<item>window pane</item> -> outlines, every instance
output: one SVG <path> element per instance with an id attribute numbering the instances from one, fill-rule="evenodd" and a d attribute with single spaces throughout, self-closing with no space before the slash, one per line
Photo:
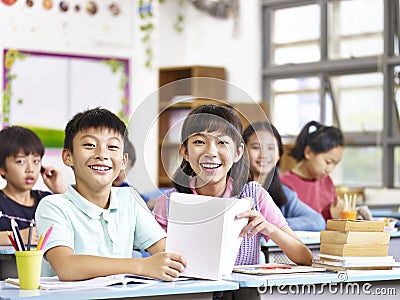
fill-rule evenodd
<path id="1" fill-rule="evenodd" d="M 308 62 L 317 61 L 320 59 L 319 46 L 315 44 L 314 45 L 300 46 L 292 46 L 288 47 L 276 48 L 275 53 L 275 59 L 274 63 L 277 65 L 281 65 L 291 63 L 304 63 Z"/>
<path id="2" fill-rule="evenodd" d="M 342 131 L 357 131 L 362 132 L 381 131 L 383 126 L 383 76 L 379 73 L 364 74 L 337 76 L 331 78 L 332 90 L 336 105 L 338 109 L 338 113 Z"/>
<path id="3" fill-rule="evenodd" d="M 400 123 L 400 66 L 395 66 L 394 71 L 394 93 L 396 110 L 397 112 L 397 116 Z M 395 131 L 396 133 L 398 132 L 396 131 Z"/>
<path id="4" fill-rule="evenodd" d="M 395 147 L 394 152 L 394 187 L 399 188 L 400 188 L 400 147 Z"/>
<path id="5" fill-rule="evenodd" d="M 382 186 L 382 149 L 377 147 L 356 147 L 346 146 L 344 152 L 342 160 L 335 168 L 331 175 L 336 185 L 344 185 L 357 187 L 360 186 Z"/>
<path id="6" fill-rule="evenodd" d="M 333 1 L 328 4 L 329 51 L 329 57 L 334 58 L 343 58 L 358 57 L 383 54 L 383 0 L 347 0 L 345 1 Z"/>
<path id="7" fill-rule="evenodd" d="M 320 82 L 317 78 L 314 77 L 310 78 L 297 78 L 276 80 L 272 82 L 272 110 L 273 122 L 282 135 L 297 135 L 300 131 L 304 124 L 311 120 L 320 121 L 320 105 L 319 94 Z"/>
<path id="8" fill-rule="evenodd" d="M 274 61 L 275 64 L 295 63 L 315 61 L 320 59 L 319 49 L 320 29 L 320 7 L 317 5 L 309 5 L 292 8 L 277 10 L 273 12 L 271 36 Z"/>

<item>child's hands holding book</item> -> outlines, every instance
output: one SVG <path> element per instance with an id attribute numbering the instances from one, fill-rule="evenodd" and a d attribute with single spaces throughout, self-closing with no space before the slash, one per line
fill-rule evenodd
<path id="1" fill-rule="evenodd" d="M 271 236 L 278 228 L 273 224 L 267 221 L 263 215 L 259 211 L 255 209 L 251 209 L 244 212 L 236 216 L 237 219 L 248 218 L 248 223 L 241 231 L 239 236 L 242 237 L 248 234 L 248 237 L 252 237 L 259 232 L 267 236 Z"/>
<path id="2" fill-rule="evenodd" d="M 146 263 L 145 268 L 145 275 L 150 277 L 160 279 L 166 281 L 171 281 L 175 278 L 178 278 L 181 272 L 183 272 L 186 266 L 186 262 L 183 257 L 184 256 L 174 253 L 168 252 L 158 252 L 149 257 L 143 259 Z"/>

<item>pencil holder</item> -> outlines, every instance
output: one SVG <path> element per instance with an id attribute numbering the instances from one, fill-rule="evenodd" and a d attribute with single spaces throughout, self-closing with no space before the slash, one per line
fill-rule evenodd
<path id="1" fill-rule="evenodd" d="M 20 289 L 24 290 L 28 290 L 39 289 L 40 281 L 41 269 L 42 265 L 43 251 L 41 250 L 34 251 L 16 251 L 15 253 Z"/>
<path id="2" fill-rule="evenodd" d="M 354 220 L 356 219 L 357 211 L 340 211 L 340 215 L 342 219 Z"/>

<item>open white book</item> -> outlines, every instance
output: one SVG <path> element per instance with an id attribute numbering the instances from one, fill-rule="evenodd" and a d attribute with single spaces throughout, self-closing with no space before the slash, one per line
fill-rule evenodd
<path id="1" fill-rule="evenodd" d="M 186 269 L 182 274 L 183 276 L 206 279 L 219 280 L 225 275 L 231 274 L 242 239 L 238 236 L 242 228 L 248 223 L 248 219 L 235 219 L 236 215 L 245 211 L 251 208 L 253 199 L 246 199 L 222 198 L 180 193 L 172 193 L 169 210 L 168 227 L 166 247 L 166 252 L 175 252 L 183 255 L 187 263 Z"/>
<path id="2" fill-rule="evenodd" d="M 111 275 L 102 277 L 98 277 L 90 279 L 77 281 L 60 281 L 57 276 L 49 277 L 41 277 L 39 289 L 46 290 L 55 290 L 74 289 L 93 288 L 97 288 L 109 286 L 119 284 L 125 285 L 129 283 L 137 283 L 152 284 L 160 282 L 161 280 L 151 278 L 132 274 L 119 274 L 115 275 Z M 19 278 L 6 278 L 5 283 L 15 287 L 19 287 Z M 176 281 L 181 280 L 186 280 L 189 278 L 180 278 L 175 279 Z"/>

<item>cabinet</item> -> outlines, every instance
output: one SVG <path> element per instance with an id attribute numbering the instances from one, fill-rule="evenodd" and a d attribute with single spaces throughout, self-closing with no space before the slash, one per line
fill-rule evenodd
<path id="1" fill-rule="evenodd" d="M 225 69 L 220 67 L 198 66 L 185 66 L 181 67 L 161 68 L 159 71 L 159 93 L 158 140 L 159 146 L 158 169 L 158 187 L 172 187 L 172 178 L 182 159 L 179 152 L 180 140 L 180 132 L 184 119 L 191 110 L 201 105 L 208 104 L 216 104 L 229 105 L 234 108 L 241 120 L 244 127 L 251 122 L 265 119 L 266 110 L 265 105 L 254 103 L 230 103 L 227 100 L 227 85 Z"/>

